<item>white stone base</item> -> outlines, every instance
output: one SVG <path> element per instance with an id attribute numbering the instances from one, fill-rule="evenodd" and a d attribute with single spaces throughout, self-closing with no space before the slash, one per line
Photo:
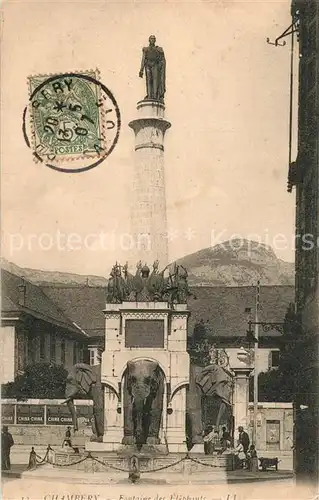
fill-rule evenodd
<path id="1" fill-rule="evenodd" d="M 186 443 L 168 443 L 168 447 L 169 453 L 187 453 L 187 448 Z"/>
<path id="2" fill-rule="evenodd" d="M 112 442 L 107 443 L 101 442 L 103 443 L 97 442 L 87 442 L 85 446 L 85 450 L 89 452 L 98 452 L 111 451 L 115 451 L 120 447 L 119 443 L 110 443 Z"/>
<path id="3" fill-rule="evenodd" d="M 113 451 L 118 449 L 121 445 L 123 437 L 123 431 L 121 428 L 117 427 L 109 427 L 103 437 L 103 444 L 109 446 L 109 450 Z"/>
<path id="4" fill-rule="evenodd" d="M 199 454 L 204 454 L 204 443 L 199 443 L 201 444 L 195 444 L 189 452 L 189 454 L 196 454 L 201 453 Z"/>

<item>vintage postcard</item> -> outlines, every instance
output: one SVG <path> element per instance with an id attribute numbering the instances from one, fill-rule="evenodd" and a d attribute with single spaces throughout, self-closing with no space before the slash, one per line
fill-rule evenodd
<path id="1" fill-rule="evenodd" d="M 5 1 L 1 9 L 1 192 L 2 224 L 1 283 L 1 449 L 2 497 L 6 500 L 203 500 L 318 499 L 318 427 L 319 229 L 318 208 L 319 4 L 317 0 L 166 0 L 156 1 L 61 0 Z"/>

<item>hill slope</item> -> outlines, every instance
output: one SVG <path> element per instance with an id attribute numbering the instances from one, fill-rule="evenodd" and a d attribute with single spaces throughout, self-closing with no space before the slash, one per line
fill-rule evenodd
<path id="1" fill-rule="evenodd" d="M 68 285 L 83 285 L 87 284 L 91 286 L 106 286 L 107 282 L 107 279 L 103 277 L 91 275 L 83 275 L 72 273 L 53 271 L 49 271 L 19 267 L 15 264 L 3 258 L 1 259 L 2 268 L 10 272 L 19 276 L 22 276 L 26 279 L 38 284 L 44 285 L 47 284 L 56 283 Z"/>

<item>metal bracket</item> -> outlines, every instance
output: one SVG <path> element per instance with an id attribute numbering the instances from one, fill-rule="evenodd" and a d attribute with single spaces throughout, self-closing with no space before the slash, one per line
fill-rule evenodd
<path id="1" fill-rule="evenodd" d="M 295 19 L 295 21 L 279 36 L 273 41 L 271 41 L 269 37 L 266 39 L 267 43 L 276 46 L 285 46 L 286 44 L 286 40 L 281 43 L 279 43 L 280 40 L 294 33 L 298 33 L 299 31 L 299 19 Z"/>
<path id="2" fill-rule="evenodd" d="M 266 332 L 268 332 L 272 330 L 275 330 L 281 333 L 284 333 L 284 323 L 270 322 L 256 322 L 250 321 L 248 322 L 249 326 L 249 332 L 253 333 L 252 326 L 253 325 L 257 325 L 261 326 L 263 331 Z"/>
<path id="3" fill-rule="evenodd" d="M 279 39 L 275 39 L 275 41 L 274 42 L 270 41 L 270 39 L 268 36 L 266 40 L 267 42 L 267 43 L 272 45 L 279 46 L 285 46 L 286 44 L 286 43 L 284 40 L 283 43 L 279 43 L 278 40 Z"/>

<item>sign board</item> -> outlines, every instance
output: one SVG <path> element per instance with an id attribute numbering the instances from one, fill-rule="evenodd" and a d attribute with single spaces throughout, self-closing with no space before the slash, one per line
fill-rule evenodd
<path id="1" fill-rule="evenodd" d="M 61 405 L 59 406 L 47 406 L 47 413 L 46 424 L 49 425 L 60 425 L 71 426 L 73 422 L 72 423 L 72 418 L 69 410 L 68 407 L 66 407 Z"/>
<path id="2" fill-rule="evenodd" d="M 32 425 L 44 424 L 44 405 L 17 405 L 17 419 L 16 423 L 19 424 L 34 424 Z"/>
<path id="3" fill-rule="evenodd" d="M 125 322 L 125 347 L 132 348 L 164 348 L 164 320 L 143 320 L 127 319 Z"/>
<path id="4" fill-rule="evenodd" d="M 76 413 L 78 420 L 78 424 L 80 425 L 82 421 L 84 423 L 83 424 L 90 427 L 93 421 L 93 408 L 94 407 L 90 406 L 77 405 L 76 408 Z"/>
<path id="5" fill-rule="evenodd" d="M 266 442 L 270 444 L 275 444 L 280 443 L 280 421 L 278 420 L 267 420 L 266 423 Z"/>
<path id="6" fill-rule="evenodd" d="M 14 424 L 14 405 L 12 404 L 2 404 L 1 407 L 1 421 L 3 425 L 7 425 Z"/>

